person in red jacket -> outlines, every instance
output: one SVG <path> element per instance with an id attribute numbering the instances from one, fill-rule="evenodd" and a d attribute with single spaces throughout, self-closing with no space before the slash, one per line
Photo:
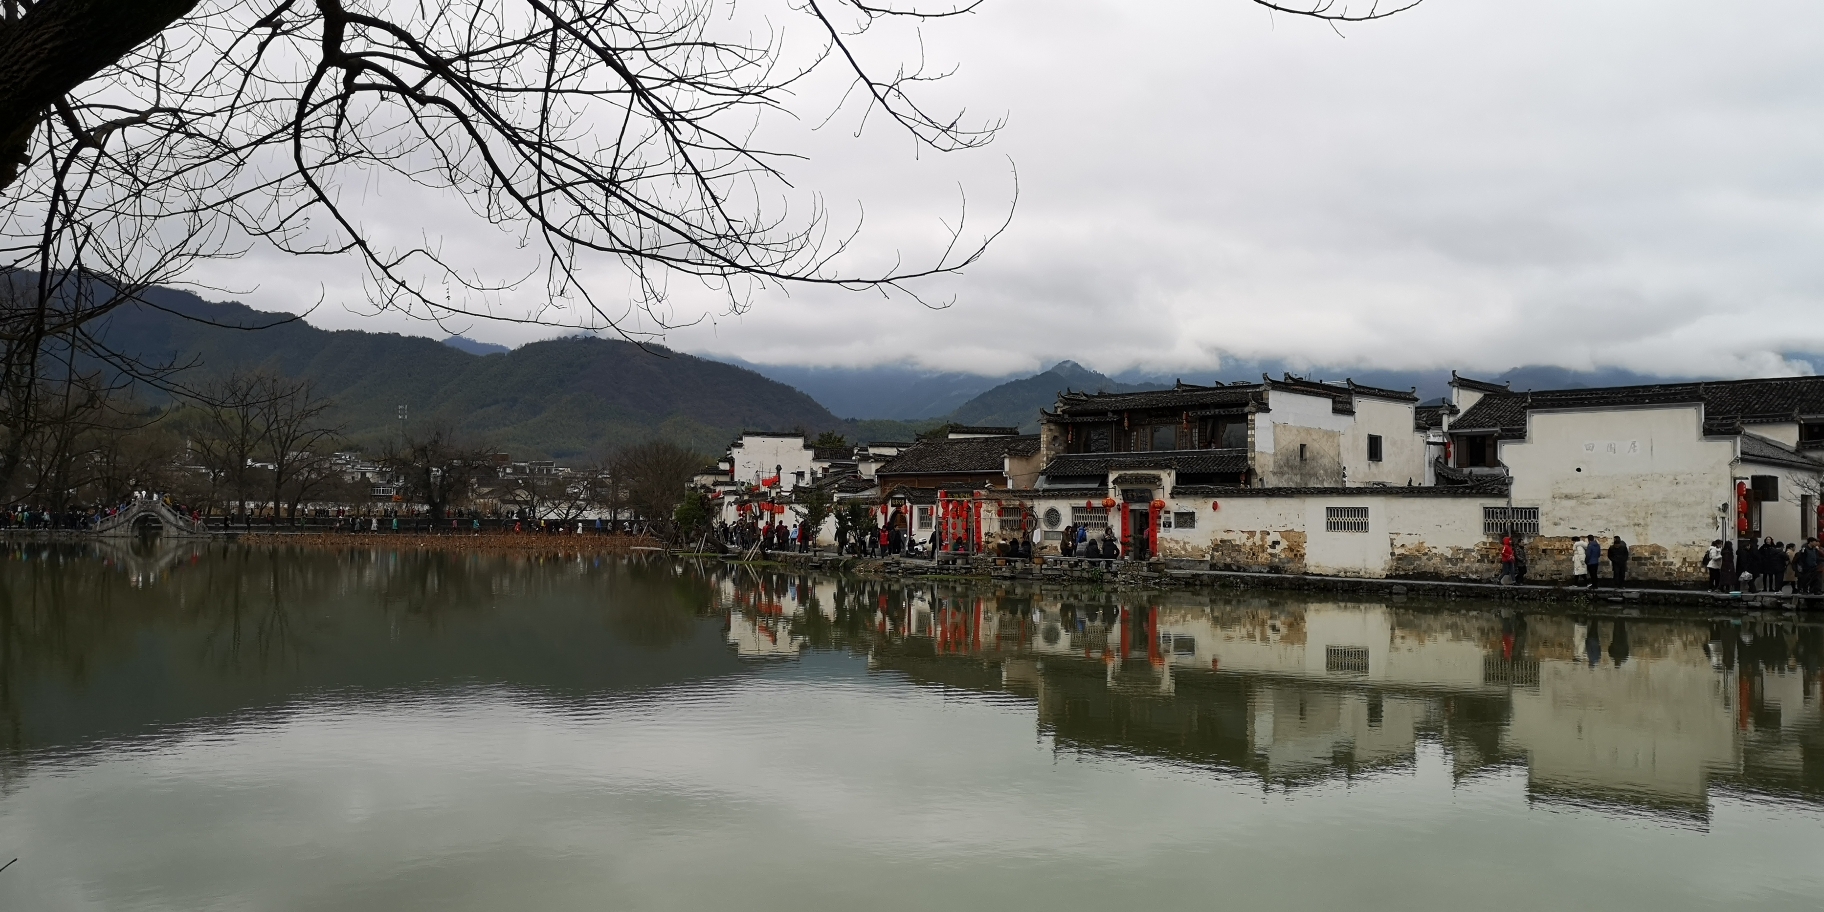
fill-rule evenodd
<path id="1" fill-rule="evenodd" d="M 1501 583 L 1506 584 L 1514 577 L 1515 567 L 1515 554 L 1512 537 L 1504 537 L 1500 554 L 1501 568 Z"/>

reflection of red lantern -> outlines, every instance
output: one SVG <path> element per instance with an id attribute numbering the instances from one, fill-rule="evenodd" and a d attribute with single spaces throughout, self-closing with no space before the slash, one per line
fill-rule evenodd
<path id="1" fill-rule="evenodd" d="M 1105 498 L 1102 503 L 1103 509 L 1111 509 L 1115 506 L 1116 502 L 1113 498 Z"/>

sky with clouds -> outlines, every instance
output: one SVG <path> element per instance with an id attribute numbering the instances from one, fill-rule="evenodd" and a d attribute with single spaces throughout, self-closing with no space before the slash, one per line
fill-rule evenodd
<path id="1" fill-rule="evenodd" d="M 1505 369 L 1522 363 L 1716 376 L 1811 372 L 1804 354 L 1824 346 L 1824 5 L 1795 0 L 1614 2 L 1433 0 L 1385 21 L 1331 27 L 1236 0 L 986 0 L 975 13 L 925 26 L 928 59 L 959 66 L 928 98 L 1008 123 L 992 147 L 965 153 L 916 155 L 904 136 L 873 122 L 857 139 L 850 117 L 813 130 L 829 107 L 829 85 L 807 85 L 801 118 L 762 134 L 810 157 L 792 166 L 793 181 L 820 192 L 839 223 L 866 209 L 853 261 L 862 266 L 932 255 L 966 193 L 971 233 L 1004 217 L 1017 171 L 1018 201 L 1010 226 L 976 265 L 919 288 L 942 308 L 860 292 L 808 289 L 760 293 L 738 317 L 682 295 L 671 320 L 705 319 L 663 334 L 673 348 L 776 364 L 863 365 L 897 362 L 1002 375 L 1070 358 L 1103 371 L 1212 369 L 1224 356 L 1334 367 Z M 280 310 L 321 302 L 310 319 L 318 325 L 443 335 L 444 328 L 366 311 L 357 266 L 254 252 L 199 276 L 258 308 Z M 371 228 L 407 237 L 425 231 L 485 262 L 499 237 L 422 195 L 383 206 Z M 538 327 L 473 322 L 448 328 L 514 345 L 552 334 Z"/>

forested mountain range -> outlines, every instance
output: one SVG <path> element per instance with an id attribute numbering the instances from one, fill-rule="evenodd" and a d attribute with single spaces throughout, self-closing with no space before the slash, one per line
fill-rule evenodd
<path id="1" fill-rule="evenodd" d="M 411 425 L 445 422 L 518 458 L 584 459 L 611 446 L 661 435 L 718 454 L 741 429 L 840 431 L 852 437 L 909 436 L 913 429 L 894 423 L 844 421 L 802 392 L 739 367 L 657 347 L 642 348 L 628 342 L 585 337 L 563 338 L 528 344 L 502 354 L 474 354 L 429 338 L 353 330 L 326 330 L 237 303 L 211 303 L 184 291 L 156 288 L 143 296 L 151 306 L 127 306 L 111 314 L 98 334 L 110 346 L 148 362 L 190 365 L 182 380 L 192 385 L 237 369 L 260 368 L 314 382 L 317 393 L 335 400 L 332 418 L 352 441 L 372 446 L 400 429 L 397 408 L 405 404 Z M 137 394 L 155 403 L 165 397 L 144 387 Z"/>
<path id="2" fill-rule="evenodd" d="M 458 336 L 443 341 L 383 332 L 320 329 L 307 322 L 233 303 L 208 302 L 189 292 L 156 287 L 144 295 L 150 306 L 127 306 L 109 316 L 98 334 L 109 346 L 148 362 L 187 365 L 184 382 L 194 385 L 237 369 L 260 368 L 313 381 L 317 393 L 335 401 L 331 417 L 353 443 L 371 448 L 400 430 L 398 407 L 404 404 L 413 427 L 448 422 L 478 440 L 525 458 L 587 459 L 617 445 L 662 436 L 717 454 L 743 429 L 838 431 L 854 441 L 904 440 L 945 423 L 1036 428 L 1039 409 L 1049 407 L 1061 389 L 1118 392 L 1169 387 L 1172 380 L 1132 371 L 1111 377 L 1066 360 L 1030 377 L 1008 379 L 961 373 L 934 373 L 900 365 L 852 369 L 746 366 L 623 341 L 578 336 L 531 343 L 512 350 Z M 1669 380 L 1612 369 L 1592 373 L 1524 366 L 1480 379 L 1512 381 L 1516 389 L 1629 384 Z M 1407 371 L 1300 371 L 1327 380 L 1349 375 L 1364 383 L 1394 388 L 1414 387 L 1425 399 L 1446 393 L 1447 370 Z M 1276 376 L 1286 369 L 1279 363 L 1230 361 L 1212 375 L 1184 378 L 1199 383 Z M 142 386 L 137 395 L 159 405 L 165 394 Z M 822 401 L 782 380 L 795 379 L 821 394 Z M 837 416 L 830 404 L 867 419 Z"/>

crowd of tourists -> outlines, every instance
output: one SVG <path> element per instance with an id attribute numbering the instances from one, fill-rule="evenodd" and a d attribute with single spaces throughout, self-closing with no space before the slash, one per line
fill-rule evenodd
<path id="1" fill-rule="evenodd" d="M 1789 590 L 1795 594 L 1824 595 L 1824 551 L 1816 537 L 1808 537 L 1803 544 L 1779 542 L 1769 536 L 1758 545 L 1745 541 L 1739 548 L 1735 542 L 1715 540 L 1705 554 L 1705 565 L 1713 592 L 1775 593 Z"/>
<path id="2" fill-rule="evenodd" d="M 1817 538 L 1807 538 L 1803 544 L 1779 542 L 1768 536 L 1760 544 L 1714 540 L 1702 558 L 1711 592 L 1777 593 L 1787 590 L 1795 594 L 1824 595 L 1824 549 Z M 1632 557 L 1629 543 L 1617 535 L 1605 545 L 1595 534 L 1573 539 L 1570 554 L 1573 585 L 1592 589 L 1600 587 L 1605 561 L 1614 588 L 1626 586 Z M 1527 544 L 1522 536 L 1507 535 L 1501 540 L 1499 582 L 1510 584 L 1524 583 L 1527 572 Z"/>
<path id="3" fill-rule="evenodd" d="M 1074 524 L 1065 525 L 1061 533 L 1059 543 L 1060 555 L 1064 557 L 1098 560 L 1113 560 L 1121 557 L 1121 546 L 1112 529 L 1104 525 L 1099 536 L 1095 534 L 1090 526 Z"/>
<path id="4" fill-rule="evenodd" d="M 17 505 L 0 513 L 0 530 L 49 531 L 82 531 L 92 529 L 109 519 L 131 510 L 142 500 L 157 499 L 176 514 L 196 520 L 201 519 L 199 512 L 166 496 L 155 495 L 150 492 L 136 491 L 128 499 L 116 504 L 82 508 L 50 509 L 26 505 Z"/>

